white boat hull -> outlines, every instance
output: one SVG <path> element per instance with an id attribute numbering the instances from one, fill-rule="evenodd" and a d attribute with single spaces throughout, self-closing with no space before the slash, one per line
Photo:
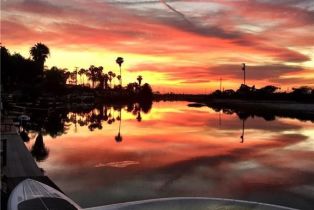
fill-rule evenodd
<path id="1" fill-rule="evenodd" d="M 12 192 L 9 197 L 7 210 L 35 210 L 33 209 L 39 210 L 43 209 L 44 210 L 50 209 L 67 210 L 81 210 L 81 208 L 73 201 L 62 193 L 51 187 L 47 185 L 37 181 L 30 179 L 26 179 L 17 185 Z"/>

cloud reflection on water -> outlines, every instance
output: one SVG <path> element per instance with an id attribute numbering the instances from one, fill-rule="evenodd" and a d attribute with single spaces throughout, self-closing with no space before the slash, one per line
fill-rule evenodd
<path id="1" fill-rule="evenodd" d="M 103 124 L 103 129 L 91 132 L 85 127 L 79 127 L 76 134 L 72 126 L 66 134 L 55 139 L 45 138 L 45 145 L 50 149 L 50 155 L 48 159 L 40 164 L 51 178 L 71 197 L 85 207 L 127 201 L 161 197 L 178 196 L 205 196 L 234 198 L 259 201 L 285 205 L 305 209 L 314 204 L 314 196 L 310 194 L 304 195 L 300 189 L 307 189 L 314 184 L 314 153 L 312 133 L 314 129 L 313 123 L 281 118 L 269 122 L 259 118 L 247 118 L 245 130 L 246 138 L 243 144 L 238 143 L 242 128 L 242 122 L 234 115 L 222 115 L 221 125 L 217 113 L 205 107 L 198 109 L 188 108 L 184 102 L 163 102 L 156 104 L 149 114 L 143 115 L 143 120 L 139 123 L 125 113 L 122 130 L 124 137 L 124 141 L 117 144 L 112 137 L 116 134 L 117 126 Z"/>

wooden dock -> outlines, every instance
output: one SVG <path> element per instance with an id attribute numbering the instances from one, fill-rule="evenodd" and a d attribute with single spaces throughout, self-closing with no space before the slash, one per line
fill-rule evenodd
<path id="1" fill-rule="evenodd" d="M 29 150 L 27 148 L 19 134 L 17 133 L 16 128 L 13 124 L 14 123 L 7 120 L 2 122 L 1 127 L 1 191 L 2 195 L 1 204 L 1 208 L 6 209 L 6 201 L 12 190 L 22 181 L 29 178 L 39 181 L 48 185 L 62 192 L 58 186 L 51 181 L 37 165 Z M 3 122 L 5 122 L 5 127 L 3 126 Z"/>
<path id="2" fill-rule="evenodd" d="M 43 172 L 41 171 L 35 162 L 34 159 L 31 154 L 26 147 L 20 136 L 17 134 L 10 134 L 6 135 L 1 135 L 1 140 L 5 145 L 4 141 L 6 141 L 6 163 L 4 163 L 3 172 L 4 173 L 6 177 L 10 178 L 21 177 L 29 177 L 44 176 Z"/>

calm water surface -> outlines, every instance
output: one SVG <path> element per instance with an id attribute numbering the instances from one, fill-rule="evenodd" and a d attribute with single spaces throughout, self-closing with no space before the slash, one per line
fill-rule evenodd
<path id="1" fill-rule="evenodd" d="M 153 104 L 153 108 L 147 113 L 122 109 L 120 122 L 120 111 L 109 108 L 104 112 L 109 113 L 101 123 L 86 123 L 86 119 L 99 115 L 99 110 L 95 110 L 87 115 L 67 114 L 72 121 L 67 123 L 66 133 L 53 138 L 48 135 L 44 135 L 44 143 L 49 152 L 47 159 L 38 164 L 46 173 L 66 194 L 83 207 L 88 207 L 107 204 L 153 198 L 181 196 L 198 196 L 232 198 L 277 204 L 304 209 L 312 209 L 314 205 L 314 124 L 310 122 L 302 122 L 296 119 L 278 118 L 272 121 L 267 121 L 262 118 L 249 118 L 244 121 L 238 118 L 237 114 L 227 114 L 216 112 L 208 107 L 196 108 L 188 107 L 186 102 L 161 102 Z M 34 143 L 34 139 L 26 144 L 30 148 Z"/>

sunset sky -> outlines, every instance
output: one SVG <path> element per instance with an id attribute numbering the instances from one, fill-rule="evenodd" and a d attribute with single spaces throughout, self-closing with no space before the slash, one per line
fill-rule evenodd
<path id="1" fill-rule="evenodd" d="M 103 66 L 106 71 L 112 70 L 118 73 L 118 67 L 115 63 L 116 57 L 120 56 L 125 59 L 122 78 L 125 83 L 135 81 L 137 75 L 143 75 L 144 81 L 150 83 L 154 89 L 163 92 L 170 91 L 192 93 L 204 93 L 219 88 L 219 78 L 223 78 L 223 85 L 225 89 L 238 88 L 242 81 L 241 63 L 247 63 L 247 83 L 259 87 L 268 84 L 280 86 L 283 90 L 297 86 L 306 85 L 314 87 L 314 0 L 180 0 L 53 0 L 1 0 L 1 43 L 9 49 L 11 53 L 18 52 L 29 58 L 29 48 L 39 41 L 50 47 L 51 54 L 46 63 L 49 68 L 54 65 L 72 70 L 76 67 L 88 68 L 90 65 Z"/>

